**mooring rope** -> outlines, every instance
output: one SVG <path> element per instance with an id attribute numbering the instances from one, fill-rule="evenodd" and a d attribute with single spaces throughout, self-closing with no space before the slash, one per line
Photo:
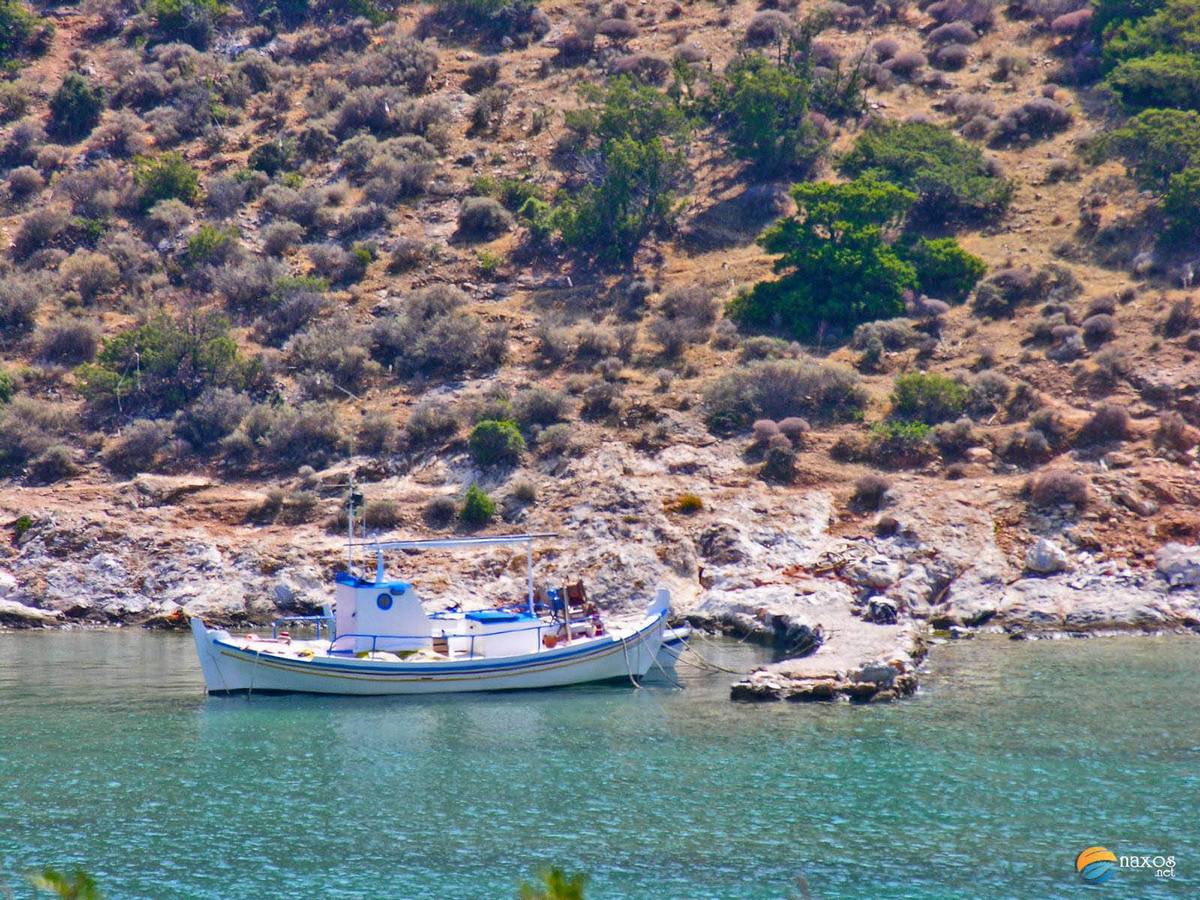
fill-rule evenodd
<path id="1" fill-rule="evenodd" d="M 635 688 L 640 690 L 641 686 L 634 677 L 629 659 L 626 641 L 627 641 L 627 636 L 623 635 L 621 639 L 622 648 L 627 668 L 627 672 L 631 682 Z"/>

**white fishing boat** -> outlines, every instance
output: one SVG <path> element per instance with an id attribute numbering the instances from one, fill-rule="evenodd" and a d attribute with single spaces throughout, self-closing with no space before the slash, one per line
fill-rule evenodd
<path id="1" fill-rule="evenodd" d="M 336 576 L 335 605 L 329 637 L 321 639 L 322 617 L 293 617 L 277 622 L 270 637 L 251 634 L 236 636 L 193 617 L 191 626 L 208 692 L 294 692 L 365 695 L 457 692 L 545 688 L 621 679 L 635 682 L 656 665 L 673 662 L 676 654 L 663 647 L 670 596 L 660 588 L 640 618 L 626 624 L 608 625 L 577 584 L 557 590 L 535 590 L 532 563 L 533 542 L 553 535 L 525 534 L 461 539 L 349 542 L 348 554 L 360 547 L 375 555 L 376 567 L 371 579 L 355 573 L 352 566 Z M 523 544 L 527 563 L 526 596 L 522 606 L 468 611 L 457 607 L 428 613 L 412 583 L 386 578 L 384 553 L 395 550 L 463 549 Z M 280 627 L 304 620 L 317 624 L 317 640 L 295 640 Z M 670 644 L 677 646 L 687 636 L 673 630 Z"/>

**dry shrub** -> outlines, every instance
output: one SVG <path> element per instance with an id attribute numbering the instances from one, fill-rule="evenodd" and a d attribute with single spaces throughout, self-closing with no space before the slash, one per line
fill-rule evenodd
<path id="1" fill-rule="evenodd" d="M 129 476 L 153 469 L 162 451 L 171 437 L 172 431 L 168 423 L 160 420 L 138 419 L 126 427 L 102 452 L 101 460 L 106 468 L 118 475 Z"/>
<path id="2" fill-rule="evenodd" d="M 100 332 L 95 323 L 81 319 L 68 319 L 47 325 L 38 335 L 37 358 L 42 361 L 61 365 L 72 366 L 91 361 L 95 355 L 99 344 Z"/>
<path id="3" fill-rule="evenodd" d="M 1059 468 L 1035 475 L 1025 484 L 1030 501 L 1034 506 L 1046 508 L 1064 505 L 1071 505 L 1078 509 L 1086 507 L 1090 500 L 1090 489 L 1087 479 L 1079 475 Z"/>
<path id="4" fill-rule="evenodd" d="M 947 44 L 958 44 L 967 45 L 978 41 L 978 36 L 973 28 L 967 22 L 955 21 L 940 26 L 932 30 L 927 36 L 927 42 L 934 46 L 939 46 Z"/>
<path id="5" fill-rule="evenodd" d="M 767 10 L 755 14 L 748 23 L 745 33 L 745 42 L 750 46 L 763 46 L 775 44 L 782 42 L 792 33 L 794 26 L 790 17 L 777 10 Z"/>
<path id="6" fill-rule="evenodd" d="M 1180 413 L 1176 411 L 1169 411 L 1160 416 L 1158 427 L 1154 435 L 1154 445 L 1159 448 L 1166 449 L 1177 453 L 1186 454 L 1200 442 L 1200 431 L 1190 426 Z"/>
<path id="7" fill-rule="evenodd" d="M 806 358 L 755 362 L 712 381 L 704 396 L 708 424 L 717 431 L 733 431 L 746 427 L 756 418 L 782 419 L 791 416 L 828 421 L 847 420 L 860 412 L 868 399 L 857 375 L 850 369 Z"/>
<path id="8" fill-rule="evenodd" d="M 1099 406 L 1085 424 L 1079 434 L 1079 443 L 1086 445 L 1119 442 L 1128 438 L 1130 430 L 1130 418 L 1127 411 L 1121 406 L 1107 403 Z"/>
<path id="9" fill-rule="evenodd" d="M 863 511 L 877 511 L 884 505 L 887 494 L 891 487 L 891 483 L 884 477 L 873 474 L 869 474 L 856 479 L 851 497 L 851 504 L 856 508 Z"/>
<path id="10" fill-rule="evenodd" d="M 993 137 L 993 143 L 1000 144 L 1011 143 L 1019 140 L 1044 138 L 1062 130 L 1070 124 L 1072 117 L 1070 111 L 1066 107 L 1054 100 L 1046 98 L 1035 98 L 1005 113 L 998 122 Z"/>

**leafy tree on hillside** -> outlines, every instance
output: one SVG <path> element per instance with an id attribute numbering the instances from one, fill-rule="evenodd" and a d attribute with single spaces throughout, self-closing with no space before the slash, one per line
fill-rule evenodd
<path id="1" fill-rule="evenodd" d="M 812 117 L 811 78 L 808 73 L 793 66 L 776 63 L 758 52 L 738 57 L 729 64 L 722 77 L 713 84 L 712 103 L 722 129 L 727 132 L 736 157 L 749 161 L 764 174 L 792 172 L 806 174 L 827 150 L 828 140 Z"/>
<path id="2" fill-rule="evenodd" d="M 82 76 L 77 73 L 68 73 L 52 96 L 49 105 L 53 130 L 65 138 L 76 140 L 89 134 L 99 122 L 104 106 L 102 89 L 92 85 Z"/>
<path id="3" fill-rule="evenodd" d="M 1105 36 L 1103 58 L 1106 66 L 1110 68 L 1121 61 L 1163 53 L 1200 54 L 1200 0 L 1160 0 L 1147 3 L 1142 14 L 1122 20 Z"/>
<path id="4" fill-rule="evenodd" d="M 99 418 L 166 415 L 182 408 L 210 387 L 241 388 L 254 376 L 254 364 L 243 360 L 223 318 L 216 316 L 205 316 L 175 321 L 164 314 L 156 318 L 114 336 L 106 341 L 94 362 L 78 367 L 77 377 L 89 411 Z"/>
<path id="5" fill-rule="evenodd" d="M 685 173 L 685 158 L 679 146 L 690 132 L 685 118 L 673 99 L 647 86 L 634 84 L 628 77 L 618 77 L 602 89 L 584 89 L 584 97 L 592 101 L 589 107 L 570 116 L 567 122 L 577 136 L 582 156 L 593 173 L 587 184 L 572 193 L 561 192 L 549 220 L 567 244 L 607 263 L 631 258 L 645 237 L 670 225 L 677 209 L 674 191 Z"/>
<path id="6" fill-rule="evenodd" d="M 1200 167 L 1194 166 L 1172 175 L 1162 202 L 1162 208 L 1168 222 L 1170 239 L 1178 242 L 1194 240 L 1200 236 Z"/>
<path id="7" fill-rule="evenodd" d="M 1122 61 L 1108 75 L 1106 81 L 1127 109 L 1136 110 L 1151 108 L 1177 108 L 1200 109 L 1200 55 L 1179 53 L 1157 53 L 1150 56 Z"/>
<path id="8" fill-rule="evenodd" d="M 979 148 L 954 135 L 949 129 L 929 123 L 879 121 L 868 128 L 857 140 L 852 150 L 839 161 L 838 170 L 849 177 L 867 175 L 897 184 L 918 193 L 914 215 L 939 222 L 948 218 L 969 219 L 995 218 L 1004 211 L 1013 196 L 1013 185 L 998 174 L 994 165 L 985 158 Z"/>
<path id="9" fill-rule="evenodd" d="M 964 250 L 953 237 L 936 239 L 922 239 L 901 248 L 902 257 L 916 268 L 919 289 L 923 294 L 952 303 L 964 302 L 988 268 L 982 259 Z"/>
<path id="10" fill-rule="evenodd" d="M 847 331 L 862 322 L 899 315 L 904 312 L 903 293 L 917 287 L 917 272 L 911 264 L 903 260 L 889 242 L 889 232 L 894 231 L 916 199 L 914 192 L 865 176 L 843 185 L 826 182 L 794 185 L 792 192 L 798 208 L 797 214 L 779 221 L 765 232 L 758 242 L 768 252 L 778 256 L 773 270 L 782 276 L 775 281 L 761 282 L 732 300 L 728 312 L 733 319 L 755 326 L 787 330 L 800 337 L 811 335 L 823 326 L 831 325 Z"/>
<path id="11" fill-rule="evenodd" d="M 1142 112 L 1128 120 L 1125 125 L 1105 135 L 1092 150 L 1093 158 L 1100 159 L 1115 156 L 1124 159 L 1132 175 L 1143 189 L 1165 191 L 1171 176 L 1191 166 L 1200 165 L 1200 112 L 1171 109 L 1151 109 Z"/>

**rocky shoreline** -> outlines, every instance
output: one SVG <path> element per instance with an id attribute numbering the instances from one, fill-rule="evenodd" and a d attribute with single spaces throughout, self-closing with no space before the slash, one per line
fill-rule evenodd
<path id="1" fill-rule="evenodd" d="M 740 678 L 730 690 L 736 700 L 891 700 L 914 692 L 928 644 L 941 632 L 1006 631 L 1017 637 L 1200 630 L 1200 547 L 1175 543 L 1161 545 L 1151 565 L 1123 563 L 1082 547 L 1069 522 L 1046 522 L 1042 535 L 1018 552 L 1000 547 L 989 504 L 961 494 L 937 499 L 897 491 L 879 515 L 841 519 L 827 490 L 789 491 L 740 477 L 741 463 L 720 444 L 667 447 L 653 463 L 615 442 L 574 461 L 549 484 L 564 485 L 543 507 L 502 526 L 509 530 L 555 530 L 564 538 L 538 550 L 534 570 L 545 583 L 580 579 L 613 618 L 638 612 L 659 584 L 671 588 L 675 615 L 705 629 L 730 633 L 772 645 L 782 659 Z M 280 613 L 312 613 L 328 600 L 329 578 L 346 562 L 342 536 L 314 525 L 261 528 L 248 523 L 244 512 L 263 496 L 252 488 L 187 478 L 142 476 L 119 486 L 103 483 L 60 498 L 18 487 L 0 498 L 5 508 L 39 510 L 8 522 L 13 540 L 0 553 L 0 626 L 17 629 L 112 624 L 178 628 L 193 614 L 232 628 L 268 622 Z M 480 607 L 523 596 L 524 560 L 504 549 L 396 560 L 432 604 L 466 597 Z M 663 502 L 677 479 L 714 485 L 724 491 L 701 516 L 674 516 Z M 441 482 L 455 473 L 417 470 L 371 487 L 418 507 L 430 481 Z M 346 481 L 344 469 L 321 473 L 331 485 Z"/>

